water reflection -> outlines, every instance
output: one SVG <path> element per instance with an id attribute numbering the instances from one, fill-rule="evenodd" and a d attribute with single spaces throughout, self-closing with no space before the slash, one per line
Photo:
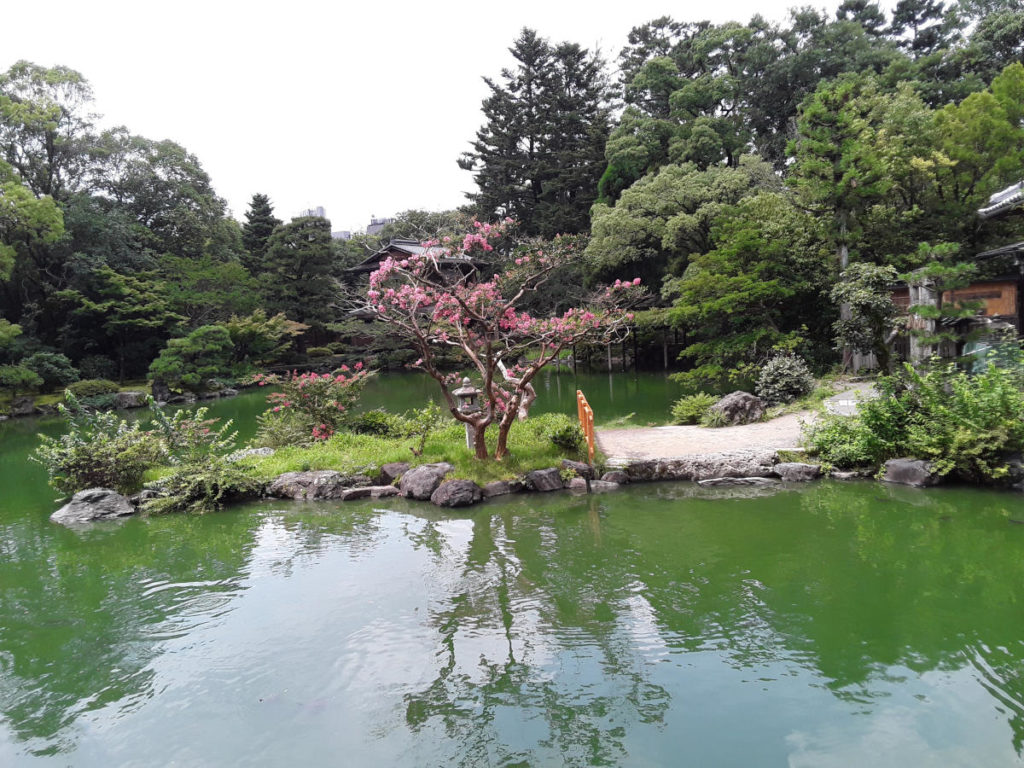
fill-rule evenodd
<path id="1" fill-rule="evenodd" d="M 802 491 L 735 499 L 683 485 L 638 487 L 617 495 L 511 497 L 464 514 L 445 514 L 396 500 L 336 505 L 258 505 L 221 515 L 140 520 L 78 532 L 24 524 L 0 565 L 0 758 L 52 754 L 75 765 L 325 763 L 341 752 L 354 764 L 423 765 L 778 765 L 1019 765 L 1024 733 L 1024 616 L 1015 592 L 1024 574 L 1024 527 L 1010 524 L 1016 497 L 965 491 L 931 492 L 824 483 Z"/>

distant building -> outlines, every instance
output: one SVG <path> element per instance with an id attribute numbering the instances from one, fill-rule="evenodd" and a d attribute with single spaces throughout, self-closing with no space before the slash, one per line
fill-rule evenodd
<path id="1" fill-rule="evenodd" d="M 313 217 L 326 218 L 325 208 L 322 206 L 317 206 L 317 207 L 301 210 L 297 217 Z"/>
<path id="2" fill-rule="evenodd" d="M 352 237 L 352 232 L 347 230 L 340 230 L 338 231 L 333 231 L 331 234 L 332 239 L 341 240 L 350 240 Z"/>
<path id="3" fill-rule="evenodd" d="M 386 225 L 394 222 L 396 218 L 383 218 L 379 219 L 371 215 L 371 221 L 366 230 L 366 235 L 377 235 Z"/>

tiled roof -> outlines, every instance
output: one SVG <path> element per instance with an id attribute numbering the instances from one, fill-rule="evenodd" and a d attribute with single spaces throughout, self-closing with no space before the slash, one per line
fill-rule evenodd
<path id="1" fill-rule="evenodd" d="M 1024 180 L 990 196 L 988 205 L 978 210 L 979 216 L 984 219 L 991 218 L 1021 205 L 1024 201 Z"/>

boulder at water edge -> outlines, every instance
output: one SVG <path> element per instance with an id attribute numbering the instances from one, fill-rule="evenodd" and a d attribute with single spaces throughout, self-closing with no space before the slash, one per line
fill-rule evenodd
<path id="1" fill-rule="evenodd" d="M 402 494 L 407 497 L 419 500 L 428 500 L 443 480 L 444 476 L 453 470 L 454 466 L 446 462 L 420 465 L 408 471 L 402 475 L 399 488 Z"/>
<path id="2" fill-rule="evenodd" d="M 346 490 L 358 486 L 370 486 L 370 478 L 362 475 L 348 476 L 332 470 L 318 470 L 316 471 L 294 472 L 284 473 L 273 480 L 266 490 L 268 496 L 298 500 L 318 500 L 341 499 Z"/>
<path id="3" fill-rule="evenodd" d="M 549 469 L 535 470 L 526 474 L 526 484 L 532 490 L 540 492 L 545 492 L 564 489 L 563 483 L 559 469 L 555 468 L 547 468 Z"/>
<path id="4" fill-rule="evenodd" d="M 775 465 L 774 470 L 777 475 L 783 480 L 789 482 L 806 482 L 814 480 L 821 476 L 821 468 L 819 465 L 795 462 L 784 462 Z"/>
<path id="5" fill-rule="evenodd" d="M 136 510 L 129 499 L 113 490 L 104 488 L 94 488 L 77 492 L 68 503 L 50 516 L 51 521 L 67 525 L 72 525 L 122 517 L 134 514 Z"/>
<path id="6" fill-rule="evenodd" d="M 941 481 L 941 477 L 935 472 L 932 464 L 924 460 L 909 458 L 898 458 L 887 461 L 884 466 L 882 480 L 889 483 L 900 484 L 916 487 L 927 487 L 936 485 Z"/>
<path id="7" fill-rule="evenodd" d="M 143 392 L 137 391 L 118 392 L 115 397 L 115 407 L 121 409 L 127 409 L 140 408 L 145 406 L 147 401 L 147 395 Z"/>
<path id="8" fill-rule="evenodd" d="M 28 416 L 33 415 L 35 411 L 34 398 L 29 396 L 18 397 L 13 399 L 10 408 L 10 416 Z"/>
<path id="9" fill-rule="evenodd" d="M 475 483 L 469 480 L 461 479 L 456 479 L 441 483 L 431 495 L 430 500 L 433 504 L 443 507 L 460 507 L 473 505 L 483 500 L 483 493 L 481 488 Z"/>
<path id="10" fill-rule="evenodd" d="M 378 482 L 383 485 L 389 485 L 400 479 L 410 468 L 409 462 L 392 462 L 384 464 L 380 468 L 378 478 Z"/>
<path id="11" fill-rule="evenodd" d="M 740 425 L 758 421 L 764 417 L 765 411 L 765 405 L 761 398 L 749 393 L 741 391 L 736 391 L 722 398 L 709 409 L 712 411 L 722 413 L 728 425 Z"/>

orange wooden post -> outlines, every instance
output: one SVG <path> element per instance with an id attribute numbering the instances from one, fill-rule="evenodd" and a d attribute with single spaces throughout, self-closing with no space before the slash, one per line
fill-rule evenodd
<path id="1" fill-rule="evenodd" d="M 589 461 L 592 465 L 595 454 L 595 446 L 594 413 L 581 390 L 577 390 L 577 398 L 578 416 L 581 428 L 586 438 L 587 442 Z"/>

